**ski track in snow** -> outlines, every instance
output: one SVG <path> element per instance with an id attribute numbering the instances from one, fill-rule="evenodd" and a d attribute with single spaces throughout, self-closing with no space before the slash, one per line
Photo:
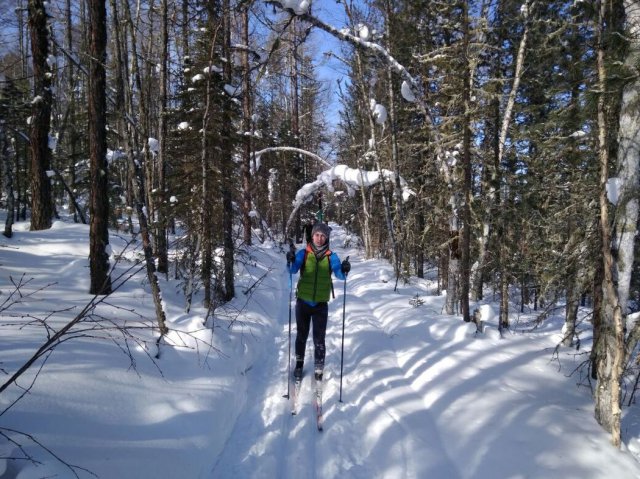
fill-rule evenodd
<path id="1" fill-rule="evenodd" d="M 186 315 L 178 281 L 166 282 L 163 291 L 171 331 L 160 362 L 148 361 L 151 327 L 129 351 L 132 355 L 113 354 L 112 336 L 77 338 L 56 349 L 34 388 L 3 417 L 2 428 L 27 431 L 66 460 L 88 469 L 76 476 L 40 447 L 24 444 L 37 463 L 0 459 L 1 478 L 60 477 L 143 479 L 177 478 L 356 479 L 424 478 L 639 479 L 640 423 L 637 404 L 624 409 L 622 451 L 611 447 L 610 438 L 593 417 L 593 401 L 582 374 L 574 374 L 592 346 L 591 325 L 582 324 L 583 350 L 556 347 L 562 338 L 563 313 L 537 324 L 538 312 L 512 313 L 513 327 L 500 335 L 494 299 L 481 304 L 486 331 L 478 335 L 473 324 L 443 313 L 446 295 L 436 289 L 435 271 L 431 279 L 412 278 L 394 293 L 392 265 L 379 260 L 363 260 L 358 251 L 340 247 L 350 239 L 344 228 L 335 228 L 331 245 L 342 258 L 350 256 L 354 266 L 347 282 L 343 389 L 340 403 L 340 359 L 342 336 L 343 281 L 334 280 L 336 297 L 330 304 L 323 400 L 325 431 L 317 432 L 313 398 L 313 344 L 308 340 L 306 369 L 297 416 L 291 416 L 291 403 L 281 396 L 287 392 L 290 358 L 288 345 L 289 277 L 285 270 L 284 251 L 273 243 L 243 251 L 244 259 L 238 263 L 238 297 L 215 321 L 204 323 L 206 308 L 196 307 Z M 23 292 L 39 291 L 37 300 L 26 295 L 4 319 L 42 317 L 60 309 L 60 299 L 75 308 L 86 303 L 87 226 L 56 222 L 50 231 L 27 232 L 28 223 L 18 223 L 16 237 L 2 243 L 2 270 L 7 276 L 0 293 L 13 291 L 18 274 L 36 278 Z M 3 368 L 11 372 L 23 363 L 20 356 L 37 349 L 46 333 L 63 325 L 67 314 L 49 318 L 47 327 L 9 328 L 1 358 Z M 138 314 L 154 316 L 146 278 L 125 283 L 115 305 L 104 304 L 99 316 L 139 324 Z M 30 380 L 28 375 L 1 403 L 6 407 Z M 209 328 L 215 326 L 211 349 L 202 350 L 199 341 L 209 344 Z M 40 290 L 38 285 L 49 284 L 56 274 L 58 281 Z M 123 236 L 113 242 L 124 248 Z"/>
<path id="2" fill-rule="evenodd" d="M 394 324 L 386 325 L 384 321 L 384 310 L 396 312 L 401 308 L 406 308 L 406 297 L 390 292 L 382 292 L 371 285 L 371 278 L 356 275 L 350 286 L 351 292 L 359 297 L 358 304 L 369 305 L 365 311 L 351 312 L 350 321 L 356 325 L 350 333 L 358 336 L 358 341 L 368 343 L 367 351 L 375 350 L 375 354 L 352 358 L 360 374 L 354 376 L 358 383 L 357 387 L 350 388 L 361 392 L 355 402 L 360 405 L 359 423 L 368 425 L 364 435 L 368 449 L 364 455 L 386 455 L 388 459 L 382 462 L 391 465 L 381 476 L 388 477 L 460 477 L 453 460 L 449 458 L 442 444 L 434 421 L 420 393 L 413 388 L 407 372 L 400 366 L 395 344 Z M 384 440 L 373 441 L 378 433 L 384 434 Z M 407 469 L 399 469 L 395 465 L 401 465 Z"/>
<path id="3" fill-rule="evenodd" d="M 363 260 L 356 250 L 344 250 L 333 247 L 343 260 L 348 254 L 354 266 L 347 282 L 347 310 L 342 398 L 340 403 L 340 365 L 343 311 L 343 282 L 334 279 L 335 297 L 330 304 L 326 342 L 327 353 L 323 397 L 324 415 L 324 432 L 317 431 L 314 403 L 315 382 L 312 373 L 313 343 L 310 335 L 307 345 L 304 377 L 296 416 L 291 414 L 291 401 L 282 396 L 287 393 L 288 357 L 288 278 L 286 272 L 272 275 L 265 287 L 281 293 L 281 306 L 273 325 L 281 331 L 272 345 L 265 345 L 264 362 L 255 365 L 248 373 L 248 402 L 239 417 L 230 438 L 207 479 L 228 477 L 302 479 L 349 477 L 359 479 L 382 477 L 462 477 L 443 445 L 433 418 L 425 403 L 424 395 L 412 385 L 412 371 L 402 368 L 394 343 L 394 325 L 385 325 L 384 312 L 393 307 L 394 301 L 402 301 L 405 309 L 406 297 L 391 292 L 387 284 L 382 290 L 365 273 L 358 274 L 358 263 Z M 372 454 L 388 467 L 384 470 L 376 470 L 367 465 Z M 292 355 L 295 338 L 295 315 L 292 302 Z M 349 295 L 358 295 L 357 307 L 349 307 Z M 417 366 L 404 360 L 404 368 Z"/>

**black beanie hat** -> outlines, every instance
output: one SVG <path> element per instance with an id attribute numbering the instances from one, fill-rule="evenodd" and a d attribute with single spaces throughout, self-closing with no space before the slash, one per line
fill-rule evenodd
<path id="1" fill-rule="evenodd" d="M 326 224 L 321 222 L 317 222 L 313 227 L 312 232 L 312 236 L 317 232 L 321 233 L 328 238 L 330 237 L 331 228 Z"/>

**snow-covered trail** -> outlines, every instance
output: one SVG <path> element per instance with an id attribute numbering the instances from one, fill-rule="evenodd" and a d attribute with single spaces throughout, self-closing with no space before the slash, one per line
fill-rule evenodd
<path id="1" fill-rule="evenodd" d="M 342 280 L 334 280 L 335 298 L 330 302 L 324 389 L 324 431 L 317 432 L 313 399 L 314 381 L 310 367 L 313 350 L 312 339 L 308 339 L 306 367 L 297 416 L 290 415 L 291 403 L 282 396 L 287 393 L 288 353 L 288 276 L 283 269 L 266 280 L 262 286 L 277 295 L 278 310 L 272 312 L 274 319 L 274 338 L 271 344 L 264 345 L 265 356 L 248 373 L 248 400 L 211 474 L 211 478 L 235 477 L 250 478 L 309 478 L 444 477 L 459 478 L 460 474 L 443 446 L 435 423 L 424 403 L 424 398 L 413 387 L 408 362 L 401 366 L 406 351 L 396 351 L 394 337 L 383 323 L 385 307 L 401 300 L 406 310 L 407 297 L 393 293 L 390 285 L 376 280 L 384 264 L 378 261 L 364 261 L 356 250 L 340 248 L 332 237 L 332 248 L 343 259 L 349 255 L 353 268 L 347 282 L 346 304 Z M 340 402 L 340 371 L 342 336 L 343 303 L 346 307 L 342 401 Z M 292 309 L 292 344 L 295 339 L 295 316 Z"/>
<path id="2" fill-rule="evenodd" d="M 348 294 L 353 304 L 347 308 L 347 331 L 345 335 L 345 369 L 349 372 L 346 381 L 344 399 L 350 412 L 342 422 L 345 429 L 357 424 L 352 438 L 344 441 L 344 447 L 349 448 L 351 444 L 358 444 L 359 463 L 364 467 L 369 457 L 376 457 L 376 469 L 364 471 L 361 477 L 460 477 L 453 459 L 448 457 L 433 418 L 424 403 L 423 397 L 413 388 L 410 376 L 400 361 L 405 352 L 397 350 L 391 326 L 384 325 L 384 311 L 388 309 L 396 314 L 403 309 L 408 309 L 407 297 L 393 292 L 391 284 L 379 281 L 379 276 L 391 276 L 391 271 L 381 275 L 379 269 L 388 267 L 377 261 L 354 263 L 354 271 L 349 279 Z M 385 468 L 380 471 L 379 464 L 384 464 Z M 340 477 L 339 473 L 330 477 Z"/>
<path id="3" fill-rule="evenodd" d="M 270 291 L 271 299 L 267 304 L 279 305 L 275 311 L 265 311 L 265 316 L 272 318 L 272 334 L 265 336 L 267 344 L 263 345 L 262 354 L 247 373 L 247 401 L 236 422 L 232 432 L 210 475 L 204 476 L 214 478 L 243 477 L 289 477 L 282 473 L 283 468 L 282 461 L 288 435 L 287 417 L 284 413 L 288 401 L 282 396 L 287 393 L 286 372 L 286 357 L 288 353 L 288 325 L 289 277 L 285 270 L 284 255 L 281 255 L 281 265 L 275 264 L 274 271 L 269 274 L 259 287 L 261 291 Z M 295 320 L 291 310 L 293 328 Z"/>
<path id="4" fill-rule="evenodd" d="M 273 320 L 273 342 L 264 346 L 264 357 L 247 372 L 248 388 L 248 402 L 240 414 L 232 432 L 209 477 L 214 478 L 238 477 L 247 478 L 300 478 L 333 477 L 323 472 L 334 451 L 330 445 L 336 432 L 327 432 L 327 421 L 324 432 L 317 431 L 313 398 L 314 379 L 311 372 L 313 344 L 310 336 L 307 343 L 307 359 L 297 416 L 291 416 L 291 401 L 284 396 L 293 394 L 293 385 L 287 382 L 289 375 L 289 313 L 291 313 L 291 356 L 293 352 L 296 331 L 294 306 L 295 292 L 290 296 L 289 277 L 285 270 L 284 255 L 281 256 L 282 268 L 267 277 L 260 287 L 273 293 L 275 301 L 269 303 L 280 305 L 276 311 L 268 311 Z M 329 342 L 341 327 L 342 315 L 342 281 L 334 280 L 336 298 L 330 305 L 330 314 L 327 335 L 327 367 L 325 372 L 324 393 L 325 418 L 332 416 L 338 398 L 336 381 L 339 381 L 339 362 L 340 346 Z M 347 255 L 355 256 L 358 252 L 337 247 L 331 247 L 344 259 Z M 296 275 L 293 279 L 293 290 L 295 291 Z"/>

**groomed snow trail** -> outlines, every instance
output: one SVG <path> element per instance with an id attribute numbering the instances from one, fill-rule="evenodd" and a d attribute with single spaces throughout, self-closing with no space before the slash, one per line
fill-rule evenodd
<path id="1" fill-rule="evenodd" d="M 271 274 L 261 286 L 280 296 L 276 303 L 282 306 L 273 313 L 274 337 L 270 344 L 264 344 L 264 354 L 247 373 L 248 399 L 225 446 L 208 478 L 271 478 L 290 479 L 321 478 L 446 477 L 455 479 L 461 477 L 442 444 L 434 421 L 424 403 L 424 399 L 413 387 L 407 364 L 401 368 L 391 328 L 384 325 L 384 308 L 400 299 L 387 284 L 376 280 L 376 272 L 386 265 L 377 261 L 364 261 L 356 250 L 339 248 L 332 236 L 332 248 L 343 259 L 349 255 L 353 266 L 347 282 L 343 388 L 340 402 L 340 368 L 343 310 L 343 282 L 334 278 L 335 298 L 330 302 L 323 401 L 324 409 L 324 432 L 317 431 L 313 401 L 314 381 L 312 371 L 313 346 L 311 336 L 307 344 L 305 368 L 297 415 L 291 416 L 291 402 L 282 396 L 287 393 L 288 317 L 289 284 L 282 254 L 282 268 Z M 292 303 L 292 352 L 295 338 L 295 316 Z M 401 299 L 406 306 L 406 296 Z"/>

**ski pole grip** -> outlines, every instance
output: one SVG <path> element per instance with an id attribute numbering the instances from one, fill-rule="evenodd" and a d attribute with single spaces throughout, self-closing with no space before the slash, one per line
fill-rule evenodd
<path id="1" fill-rule="evenodd" d="M 345 260 L 342 263 L 342 271 L 344 275 L 345 273 L 345 277 L 347 276 L 350 270 L 350 269 L 349 256 L 347 256 Z M 345 270 L 344 268 L 345 262 L 349 268 L 349 269 Z"/>
<path id="2" fill-rule="evenodd" d="M 290 247 L 289 252 L 287 255 L 287 266 L 290 266 L 293 262 L 294 261 L 289 261 L 289 257 L 293 255 L 295 255 L 295 247 L 293 243 L 294 242 L 290 242 L 289 247 Z"/>

